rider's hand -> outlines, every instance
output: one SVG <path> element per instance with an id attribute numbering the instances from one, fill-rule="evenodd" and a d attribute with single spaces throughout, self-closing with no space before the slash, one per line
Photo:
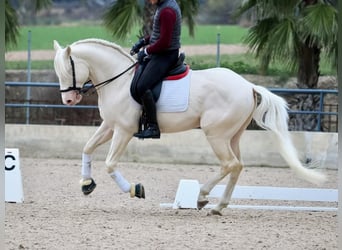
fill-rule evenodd
<path id="1" fill-rule="evenodd" d="M 139 51 L 137 58 L 137 59 L 139 63 L 140 64 L 142 64 L 143 63 L 145 59 L 148 55 L 145 50 L 144 48 L 143 50 Z"/>
<path id="2" fill-rule="evenodd" d="M 131 49 L 130 54 L 133 55 L 139 52 L 140 48 L 141 48 L 146 45 L 146 41 L 143 37 L 142 39 L 140 39 L 137 43 L 133 45 Z"/>

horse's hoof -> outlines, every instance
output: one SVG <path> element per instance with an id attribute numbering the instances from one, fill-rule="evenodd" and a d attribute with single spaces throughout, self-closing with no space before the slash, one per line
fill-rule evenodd
<path id="1" fill-rule="evenodd" d="M 211 215 L 215 215 L 222 216 L 222 213 L 221 212 L 214 209 L 213 208 L 210 212 Z"/>
<path id="2" fill-rule="evenodd" d="M 141 198 L 145 199 L 145 192 L 144 187 L 141 183 L 135 185 L 133 184 L 132 183 L 130 195 L 132 199 L 134 197 Z"/>
<path id="3" fill-rule="evenodd" d="M 198 201 L 197 204 L 197 208 L 200 210 L 206 206 L 209 202 L 208 200 L 204 200 L 202 201 Z"/>
<path id="4" fill-rule="evenodd" d="M 84 195 L 88 195 L 93 192 L 96 187 L 96 184 L 92 178 L 85 180 L 81 180 L 81 183 L 82 191 Z"/>

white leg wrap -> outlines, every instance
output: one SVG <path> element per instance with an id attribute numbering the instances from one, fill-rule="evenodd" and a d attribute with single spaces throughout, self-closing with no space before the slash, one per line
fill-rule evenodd
<path id="1" fill-rule="evenodd" d="M 123 177 L 119 171 L 116 170 L 111 173 L 110 174 L 110 175 L 120 188 L 124 193 L 130 192 L 131 188 L 131 184 Z"/>
<path id="2" fill-rule="evenodd" d="M 82 178 L 85 179 L 90 179 L 91 177 L 91 166 L 92 156 L 88 154 L 83 153 L 82 156 L 82 172 L 81 170 Z"/>

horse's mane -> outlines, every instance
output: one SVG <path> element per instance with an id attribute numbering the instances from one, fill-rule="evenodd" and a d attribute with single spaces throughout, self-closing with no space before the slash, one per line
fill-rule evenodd
<path id="1" fill-rule="evenodd" d="M 117 51 L 121 54 L 126 57 L 133 63 L 135 63 L 135 59 L 122 49 L 122 47 L 116 44 L 102 39 L 90 38 L 89 39 L 85 39 L 77 41 L 71 44 L 70 47 L 72 47 L 81 44 L 94 44 L 101 45 L 107 47 L 108 47 Z M 63 76 L 67 77 L 70 73 L 70 66 L 72 65 L 61 63 L 59 60 L 57 63 L 56 59 L 54 63 L 55 65 L 55 69 L 59 72 L 61 76 Z"/>
<path id="2" fill-rule="evenodd" d="M 130 56 L 127 52 L 122 49 L 122 47 L 112 42 L 107 41 L 102 39 L 94 38 L 87 38 L 89 39 L 85 39 L 74 42 L 74 43 L 70 45 L 73 46 L 80 44 L 86 44 L 90 43 L 97 44 L 111 48 L 118 51 L 122 54 L 126 56 L 128 58 L 134 63 L 135 62 L 134 58 Z"/>

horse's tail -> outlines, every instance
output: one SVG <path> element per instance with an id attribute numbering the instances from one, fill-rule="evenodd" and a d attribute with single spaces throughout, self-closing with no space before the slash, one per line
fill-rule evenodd
<path id="1" fill-rule="evenodd" d="M 318 172 L 312 169 L 305 168 L 301 163 L 298 157 L 296 149 L 293 144 L 288 129 L 288 111 L 287 113 L 288 106 L 286 101 L 282 98 L 274 94 L 265 88 L 264 87 L 255 85 L 252 89 L 262 97 L 253 115 L 253 118 L 259 126 L 267 130 L 273 131 L 276 137 L 278 148 L 280 153 L 287 163 L 298 175 L 300 177 L 310 182 L 317 184 L 324 182 L 326 178 L 324 174 Z"/>

